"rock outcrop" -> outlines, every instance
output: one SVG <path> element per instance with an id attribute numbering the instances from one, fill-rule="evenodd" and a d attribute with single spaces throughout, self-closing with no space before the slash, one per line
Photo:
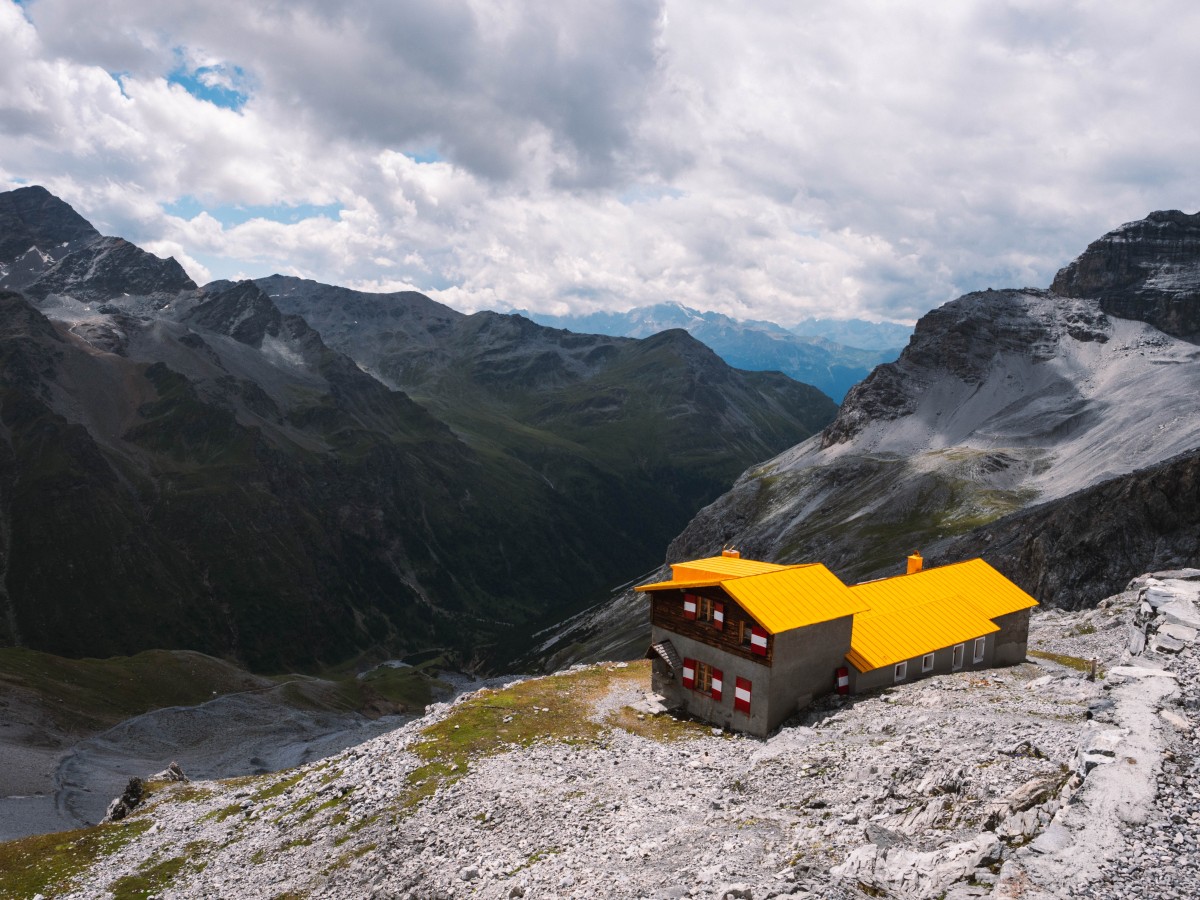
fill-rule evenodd
<path id="1" fill-rule="evenodd" d="M 950 541 L 929 547 L 931 559 L 956 559 L 979 554 L 1044 603 L 1076 609 L 1120 588 L 1131 571 L 1183 568 L 1200 562 L 1200 449 L 1145 469 L 1081 490 L 1060 500 L 1026 509 Z"/>
<path id="2" fill-rule="evenodd" d="M 1142 220 L 1125 224 L 1090 244 L 1083 254 L 1059 272 L 1051 285 L 1051 290 L 1063 297 L 1098 299 L 1102 309 L 1111 315 L 1148 322 L 1167 334 L 1189 337 L 1200 333 L 1200 213 L 1190 215 L 1177 210 L 1154 212 Z"/>

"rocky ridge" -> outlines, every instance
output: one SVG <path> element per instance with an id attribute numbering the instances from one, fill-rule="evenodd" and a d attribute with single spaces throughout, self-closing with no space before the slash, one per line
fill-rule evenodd
<path id="1" fill-rule="evenodd" d="M 1146 321 L 1168 334 L 1188 337 L 1200 333 L 1200 272 L 1195 263 L 1200 251 L 1200 213 L 1190 215 L 1177 210 L 1153 212 L 1145 219 L 1123 225 L 1092 243 L 1083 254 L 1058 273 L 1050 289 L 1063 297 L 1096 298 L 1105 312 L 1118 316 Z"/>
<path id="2" fill-rule="evenodd" d="M 430 709 L 425 718 L 324 761 L 264 779 L 156 787 L 148 803 L 111 828 L 124 847 L 90 863 L 60 895 L 91 898 L 139 876 L 161 895 L 181 898 L 217 896 L 647 898 L 891 897 L 920 898 L 1187 897 L 1199 850 L 1200 663 L 1196 646 L 1200 570 L 1139 577 L 1123 592 L 1084 612 L 1038 611 L 1033 620 L 1030 661 L 1010 668 L 924 679 L 844 702 L 833 698 L 762 742 L 639 712 L 647 678 L 644 664 L 605 664 L 485 690 Z M 1101 677 L 1091 682 L 1083 670 L 1095 656 Z"/>

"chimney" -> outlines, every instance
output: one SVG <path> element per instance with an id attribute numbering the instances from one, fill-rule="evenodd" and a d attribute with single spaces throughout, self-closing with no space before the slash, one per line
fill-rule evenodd
<path id="1" fill-rule="evenodd" d="M 907 557 L 907 569 L 906 574 L 913 574 L 921 571 L 923 566 L 923 560 L 919 552 L 915 551 Z"/>
<path id="2" fill-rule="evenodd" d="M 727 558 L 740 558 L 740 551 L 733 549 L 723 549 L 721 556 Z"/>

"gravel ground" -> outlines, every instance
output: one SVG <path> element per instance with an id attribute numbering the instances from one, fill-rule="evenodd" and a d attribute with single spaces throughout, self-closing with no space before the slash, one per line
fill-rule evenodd
<path id="1" fill-rule="evenodd" d="M 412 802 L 431 772 L 427 728 L 439 722 L 448 745 L 470 704 L 504 705 L 506 692 L 479 692 L 431 709 L 426 717 L 313 766 L 244 783 L 183 785 L 156 796 L 142 816 L 154 824 L 118 853 L 95 862 L 67 897 L 101 897 L 122 876 L 169 871 L 156 897 L 498 898 L 863 897 L 859 884 L 883 897 L 1195 897 L 1197 850 L 1196 749 L 1197 665 L 1194 644 L 1178 654 L 1148 654 L 1133 661 L 1135 667 L 1167 666 L 1177 679 L 1119 677 L 1140 592 L 1134 589 L 1089 612 L 1035 614 L 1029 647 L 1070 657 L 1097 658 L 1108 678 L 1092 681 L 1075 668 L 1041 658 L 1003 669 L 935 677 L 847 701 L 830 700 L 764 742 L 690 727 L 656 733 L 658 722 L 625 709 L 649 684 L 644 663 L 577 670 L 571 678 L 611 681 L 583 716 L 579 739 L 547 739 L 472 758 L 426 798 Z M 1083 827 L 1076 817 L 1132 797 L 1103 815 L 1102 828 Z M 1128 740 L 1143 741 L 1139 766 L 1125 764 Z M 1137 716 L 1152 717 L 1146 734 L 1121 732 Z M 537 706 L 511 710 L 511 718 L 554 714 Z M 1076 856 L 1094 860 L 1092 867 L 1054 868 Z M 1113 793 L 1110 772 L 1119 774 L 1120 795 Z M 1153 685 L 1170 681 L 1162 697 Z"/>

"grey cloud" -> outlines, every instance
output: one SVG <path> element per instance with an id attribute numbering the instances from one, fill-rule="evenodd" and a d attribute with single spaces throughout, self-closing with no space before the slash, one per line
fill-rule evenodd
<path id="1" fill-rule="evenodd" d="M 458 0 L 416 0 L 402 4 L 313 2 L 257 7 L 233 2 L 197 4 L 180 0 L 132 4 L 101 0 L 37 0 L 30 12 L 52 51 L 113 70 L 166 71 L 176 62 L 171 54 L 179 45 L 217 56 L 254 74 L 265 93 L 257 102 L 279 116 L 304 118 L 336 139 L 414 151 L 432 145 L 453 161 L 492 179 L 512 178 L 523 167 L 522 142 L 548 132 L 560 160 L 551 176 L 566 184 L 608 184 L 621 177 L 647 96 L 653 91 L 659 68 L 655 45 L 661 13 L 660 4 L 623 0 L 485 7 Z M 108 20 L 104 28 L 93 27 L 101 15 Z"/>

